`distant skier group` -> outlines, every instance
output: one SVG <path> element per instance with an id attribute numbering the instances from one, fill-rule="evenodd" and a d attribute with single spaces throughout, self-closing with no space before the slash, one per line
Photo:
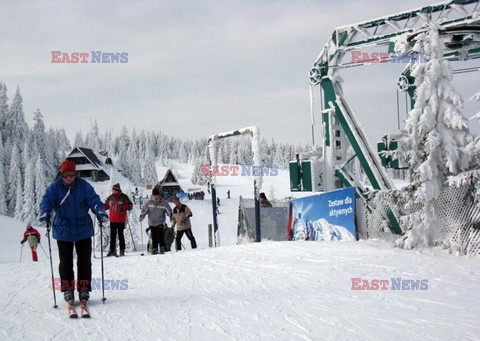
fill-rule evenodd
<path id="1" fill-rule="evenodd" d="M 165 199 L 161 197 L 159 189 L 155 187 L 152 191 L 152 195 L 151 199 L 147 201 L 143 207 L 139 219 L 141 223 L 148 214 L 148 223 L 149 227 L 145 231 L 151 234 L 151 242 L 149 242 L 149 248 L 152 255 L 165 253 L 165 251 L 170 251 L 173 240 L 175 240 L 175 247 L 177 251 L 181 250 L 181 240 L 184 234 L 190 239 L 192 250 L 198 246 L 192 232 L 190 219 L 193 215 L 190 209 L 187 205 L 182 204 L 177 197 L 173 201 L 175 206 L 173 210 Z M 169 216 L 172 223 L 171 229 L 166 223 L 166 217 Z M 177 228 L 176 238 L 174 230 L 175 225 Z"/>
<path id="2" fill-rule="evenodd" d="M 50 230 L 52 211 L 56 211 L 53 221 L 53 238 L 57 240 L 59 256 L 59 270 L 61 282 L 61 290 L 64 294 L 64 298 L 73 314 L 74 291 L 78 289 L 78 296 L 82 304 L 82 316 L 88 300 L 91 289 L 92 265 L 91 261 L 92 249 L 92 238 L 94 234 L 93 222 L 88 213 L 91 209 L 101 224 L 110 223 L 110 246 L 107 256 L 116 256 L 116 238 L 118 234 L 120 257 L 125 255 L 125 239 L 124 232 L 129 212 L 134 207 L 127 195 L 122 193 L 119 183 L 112 186 L 112 193 L 103 203 L 90 184 L 85 180 L 77 176 L 75 163 L 71 161 L 64 161 L 60 168 L 60 176 L 52 183 L 48 187 L 40 205 L 40 222 L 47 223 L 47 234 Z M 179 199 L 174 200 L 175 208 L 171 209 L 168 203 L 160 194 L 159 188 L 154 187 L 151 198 L 144 204 L 139 218 L 140 222 L 148 215 L 148 231 L 151 235 L 151 255 L 162 254 L 169 250 L 174 239 L 177 252 L 183 247 L 181 241 L 184 233 L 190 241 L 192 249 L 197 247 L 196 241 L 193 235 L 190 219 L 193 215 L 189 207 L 181 203 Z M 32 251 L 32 260 L 37 261 L 36 247 L 40 242 L 40 234 L 29 224 L 21 242 L 28 241 Z M 77 281 L 74 275 L 74 248 L 77 255 Z M 167 215 L 172 223 L 171 229 L 167 226 L 166 220 Z M 175 226 L 178 230 L 175 236 Z"/>

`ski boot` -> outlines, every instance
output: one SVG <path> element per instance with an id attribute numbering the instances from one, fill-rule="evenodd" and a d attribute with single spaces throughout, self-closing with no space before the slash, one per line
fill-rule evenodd
<path id="1" fill-rule="evenodd" d="M 87 290 L 81 290 L 79 293 L 79 297 L 81 304 L 81 317 L 84 318 L 90 318 L 90 314 L 87 306 L 87 302 L 89 299 L 89 291 Z"/>
<path id="2" fill-rule="evenodd" d="M 64 294 L 64 299 L 67 303 L 68 314 L 70 318 L 77 318 L 78 316 L 74 306 L 74 292 L 72 291 L 65 291 Z"/>

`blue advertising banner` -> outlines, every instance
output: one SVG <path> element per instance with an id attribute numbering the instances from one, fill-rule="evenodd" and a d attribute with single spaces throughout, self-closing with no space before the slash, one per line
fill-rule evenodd
<path id="1" fill-rule="evenodd" d="M 293 215 L 293 240 L 356 240 L 355 211 L 355 187 L 350 187 L 344 189 L 323 193 L 317 195 L 296 199 L 292 201 Z"/>

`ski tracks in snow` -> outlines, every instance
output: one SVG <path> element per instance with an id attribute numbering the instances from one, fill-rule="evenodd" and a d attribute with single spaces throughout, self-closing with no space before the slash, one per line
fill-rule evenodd
<path id="1" fill-rule="evenodd" d="M 138 340 L 164 339 L 187 340 L 277 340 L 360 339 L 381 339 L 388 335 L 390 339 L 449 339 L 456 338 L 475 339 L 480 333 L 477 321 L 480 311 L 476 303 L 480 298 L 480 261 L 442 255 L 435 256 L 394 249 L 386 243 L 370 242 L 279 243 L 271 242 L 141 257 L 133 253 L 126 257 L 105 259 L 105 279 L 128 280 L 128 290 L 105 290 L 106 304 L 101 303 L 101 291 L 94 290 L 89 303 L 92 319 L 71 320 L 67 318 L 66 309 L 61 293 L 57 292 L 58 310 L 53 309 L 49 265 L 46 261 L 35 264 L 0 264 L 3 285 L 0 296 L 3 321 L 0 335 L 2 339 L 50 340 L 73 339 Z M 351 291 L 351 277 L 387 279 L 401 277 L 407 279 L 429 279 L 429 289 L 425 291 Z M 100 278 L 100 261 L 93 259 L 93 277 Z"/>

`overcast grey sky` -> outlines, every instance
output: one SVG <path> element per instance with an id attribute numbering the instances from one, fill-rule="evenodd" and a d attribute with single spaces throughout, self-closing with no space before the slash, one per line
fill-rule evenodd
<path id="1" fill-rule="evenodd" d="M 16 85 L 20 86 L 28 123 L 32 122 L 33 112 L 37 107 L 41 109 L 47 125 L 65 128 L 72 139 L 77 129 L 88 130 L 93 119 L 97 120 L 101 130 L 111 126 L 118 133 L 123 125 L 159 130 L 171 135 L 186 138 L 197 138 L 219 132 L 257 124 L 265 137 L 287 142 L 311 142 L 308 82 L 308 71 L 335 27 L 366 20 L 430 4 L 436 1 L 299 1 L 258 1 L 2 1 L 0 16 L 0 78 L 9 88 L 9 99 L 13 98 Z M 370 136 L 375 140 L 382 134 L 396 129 L 395 83 L 399 69 L 373 66 L 359 70 L 346 70 L 343 74 L 346 94 Z M 54 49 L 64 52 L 128 52 L 128 64 L 51 64 L 51 53 Z M 473 94 L 472 82 L 479 77 L 477 73 L 459 79 L 466 89 L 465 100 Z"/>

